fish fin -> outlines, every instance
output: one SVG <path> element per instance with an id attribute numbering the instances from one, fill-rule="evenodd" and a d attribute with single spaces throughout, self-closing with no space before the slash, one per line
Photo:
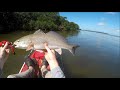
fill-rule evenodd
<path id="1" fill-rule="evenodd" d="M 35 30 L 34 34 L 41 34 L 39 33 L 44 34 L 46 34 L 40 29 L 36 31 Z"/>
<path id="2" fill-rule="evenodd" d="M 45 34 L 49 36 L 50 37 L 52 37 L 55 36 L 53 37 L 59 40 L 62 40 L 63 42 L 67 42 L 67 41 L 63 36 L 58 33 L 57 33 L 54 31 L 50 31 Z"/>
<path id="3" fill-rule="evenodd" d="M 27 48 L 26 51 L 28 51 L 32 49 L 34 49 L 34 44 L 32 43 L 30 43 Z"/>
<path id="4" fill-rule="evenodd" d="M 56 53 L 57 51 L 61 56 L 62 52 L 62 49 L 61 48 L 59 49 L 55 49 Z"/>
<path id="5" fill-rule="evenodd" d="M 78 45 L 71 45 L 71 48 L 69 50 L 73 55 L 74 57 L 75 53 L 76 48 L 81 47 Z"/>

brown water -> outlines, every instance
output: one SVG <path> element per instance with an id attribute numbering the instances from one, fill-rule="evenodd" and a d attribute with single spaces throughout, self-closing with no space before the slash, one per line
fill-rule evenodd
<path id="1" fill-rule="evenodd" d="M 58 32 L 61 34 L 66 37 L 69 43 L 77 44 L 81 46 L 76 50 L 76 52 L 75 56 L 72 56 L 72 55 L 69 51 L 65 50 L 63 50 L 63 55 L 62 53 L 61 60 L 62 64 L 59 65 L 61 65 L 66 76 L 66 77 L 71 78 L 97 78 L 95 77 L 102 78 L 115 78 L 120 77 L 120 59 L 119 50 L 120 42 L 119 44 L 120 37 L 116 37 L 105 34 L 93 32 L 85 31 L 82 31 L 78 32 Z M 12 55 L 11 53 L 7 61 L 4 66 L 4 77 L 6 77 L 10 74 L 18 73 L 24 61 L 24 56 L 29 53 L 24 50 L 18 49 L 16 49 L 16 55 Z M 12 32 L 14 33 L 6 34 L 0 34 L 0 41 L 5 39 L 13 42 L 14 41 L 19 38 L 23 36 L 34 32 Z"/>

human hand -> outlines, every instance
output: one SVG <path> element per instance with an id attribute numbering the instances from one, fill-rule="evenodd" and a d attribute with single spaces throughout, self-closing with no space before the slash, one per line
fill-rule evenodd
<path id="1" fill-rule="evenodd" d="M 46 58 L 48 62 L 52 60 L 56 60 L 55 51 L 54 50 L 50 50 L 50 48 L 49 48 L 47 43 L 44 43 L 45 49 L 48 51 L 46 52 L 45 53 L 45 58 Z"/>
<path id="2" fill-rule="evenodd" d="M 50 50 L 50 48 L 49 48 L 47 43 L 44 43 L 45 49 L 48 51 L 46 52 L 45 53 L 45 57 L 48 62 L 50 66 L 50 69 L 52 69 L 58 66 L 58 63 L 56 59 L 55 52 L 54 50 Z"/>
<path id="3" fill-rule="evenodd" d="M 4 46 L 5 47 L 0 47 L 0 69 L 3 69 L 4 64 L 8 58 L 10 51 L 10 49 L 7 49 L 8 45 L 8 42 L 6 42 Z"/>

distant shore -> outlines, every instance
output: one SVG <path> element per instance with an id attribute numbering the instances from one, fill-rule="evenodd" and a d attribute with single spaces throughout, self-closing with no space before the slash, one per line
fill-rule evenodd
<path id="1" fill-rule="evenodd" d="M 109 35 L 109 36 L 120 37 L 120 36 L 114 35 L 112 35 L 108 33 L 96 31 L 90 30 L 84 30 L 80 29 L 81 31 L 85 31 L 98 33 Z"/>

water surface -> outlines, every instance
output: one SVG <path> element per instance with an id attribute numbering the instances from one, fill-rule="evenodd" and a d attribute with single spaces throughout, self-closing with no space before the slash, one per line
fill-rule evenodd
<path id="1" fill-rule="evenodd" d="M 120 59 L 119 50 L 120 42 L 119 44 L 120 37 L 117 37 L 109 35 L 102 33 L 93 32 L 85 31 L 79 30 L 81 31 L 71 32 L 57 32 L 63 35 L 67 39 L 69 43 L 81 45 L 79 46 L 81 47 L 77 48 L 75 56 L 74 56 L 67 50 L 63 50 L 63 53 L 61 57 L 61 65 L 66 76 L 66 77 L 71 78 L 111 78 L 115 78 L 120 77 Z M 18 49 L 16 49 L 16 55 L 9 54 L 11 55 L 5 64 L 4 69 L 4 77 L 7 77 L 9 74 L 18 73 L 24 61 L 24 56 L 29 53 L 24 50 Z M 13 42 L 14 41 L 19 38 L 23 36 L 34 32 L 24 32 L 20 31 L 22 32 L 15 32 L 8 34 L 0 34 L 0 41 L 5 39 Z"/>

